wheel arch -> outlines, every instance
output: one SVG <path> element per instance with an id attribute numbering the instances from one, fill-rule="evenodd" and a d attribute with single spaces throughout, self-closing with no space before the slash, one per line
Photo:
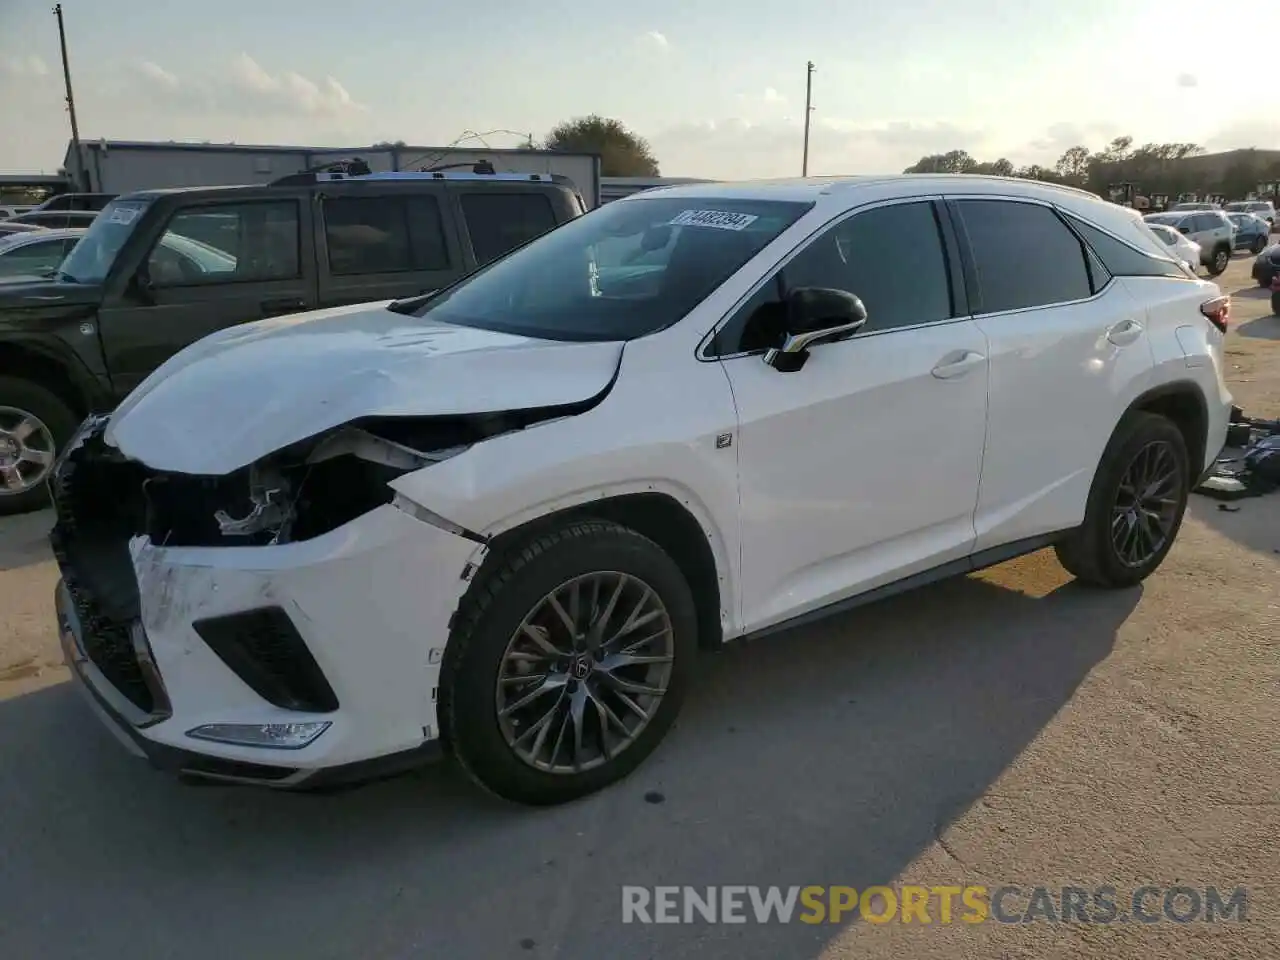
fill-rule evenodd
<path id="1" fill-rule="evenodd" d="M 1123 422 L 1135 413 L 1144 412 L 1160 415 L 1174 423 L 1183 436 L 1191 465 L 1193 482 L 1203 469 L 1206 456 L 1210 421 L 1207 401 L 1200 387 L 1192 380 L 1177 380 L 1149 389 L 1134 399 L 1116 425 L 1112 437 Z"/>
<path id="2" fill-rule="evenodd" d="M 722 643 L 729 625 L 736 622 L 729 557 L 724 540 L 709 514 L 695 497 L 681 489 L 651 483 L 625 487 L 569 503 L 560 502 L 537 511 L 523 511 L 520 517 L 504 523 L 490 531 L 484 557 L 466 592 L 474 590 L 489 571 L 498 569 L 511 550 L 548 529 L 586 518 L 607 520 L 626 527 L 654 541 L 677 563 L 688 581 L 697 609 L 700 647 L 713 650 Z"/>
<path id="3" fill-rule="evenodd" d="M 87 374 L 77 370 L 74 363 L 57 351 L 27 340 L 0 340 L 0 375 L 36 383 L 54 394 L 71 409 L 79 419 L 91 412 L 93 392 Z"/>

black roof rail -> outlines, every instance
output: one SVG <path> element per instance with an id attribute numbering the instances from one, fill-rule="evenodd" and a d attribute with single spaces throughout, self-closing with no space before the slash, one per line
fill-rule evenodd
<path id="1" fill-rule="evenodd" d="M 432 173 L 455 169 L 470 168 L 470 172 L 481 175 L 491 175 L 497 173 L 491 161 L 485 160 L 480 160 L 473 162 L 462 162 L 437 165 L 419 168 L 419 172 Z"/>
<path id="2" fill-rule="evenodd" d="M 297 173 L 287 175 L 272 181 L 267 185 L 275 186 L 312 185 L 319 182 L 369 175 L 372 171 L 367 162 L 361 157 L 354 157 L 337 160 L 311 167 Z"/>

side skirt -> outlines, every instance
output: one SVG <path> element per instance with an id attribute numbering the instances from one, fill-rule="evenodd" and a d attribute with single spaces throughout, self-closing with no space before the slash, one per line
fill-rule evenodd
<path id="1" fill-rule="evenodd" d="M 744 635 L 740 639 L 753 640 L 796 629 L 896 595 L 952 577 L 966 575 L 1051 546 L 1071 531 L 1065 530 L 1023 539 L 975 553 L 964 559 L 949 562 L 895 581 Z"/>

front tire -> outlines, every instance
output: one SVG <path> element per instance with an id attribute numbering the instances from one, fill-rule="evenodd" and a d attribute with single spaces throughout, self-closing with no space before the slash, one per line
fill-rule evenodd
<path id="1" fill-rule="evenodd" d="M 1271 310 L 1273 315 L 1280 315 L 1280 291 L 1273 290 L 1270 296 L 1270 300 Z"/>
<path id="2" fill-rule="evenodd" d="M 1260 254 L 1266 247 L 1268 243 L 1268 238 L 1260 235 L 1255 240 L 1251 246 L 1251 252 L 1256 255 Z"/>
<path id="3" fill-rule="evenodd" d="M 76 416 L 60 398 L 40 385 L 23 379 L 0 376 L 0 516 L 26 513 L 46 505 L 48 498 L 46 481 L 51 471 L 55 456 L 69 440 L 77 425 Z"/>
<path id="4" fill-rule="evenodd" d="M 585 519 L 535 537 L 503 554 L 493 572 L 483 573 L 460 610 L 445 659 L 439 697 L 444 734 L 460 764 L 479 785 L 502 798 L 531 805 L 552 805 L 590 794 L 629 775 L 655 749 L 673 723 L 691 677 L 697 650 L 697 617 L 692 593 L 680 568 L 656 543 L 630 529 L 608 521 Z"/>
<path id="5" fill-rule="evenodd" d="M 1124 588 L 1143 581 L 1161 565 L 1176 538 L 1185 512 L 1190 483 L 1190 468 L 1185 439 L 1176 425 L 1163 416 L 1139 411 L 1126 417 L 1113 435 L 1102 458 L 1091 489 L 1083 524 L 1054 548 L 1061 564 L 1082 583 L 1109 588 Z"/>
<path id="6" fill-rule="evenodd" d="M 1231 249 L 1226 245 L 1221 245 L 1214 250 L 1207 267 L 1209 275 L 1215 277 L 1223 273 L 1229 265 L 1231 257 Z"/>

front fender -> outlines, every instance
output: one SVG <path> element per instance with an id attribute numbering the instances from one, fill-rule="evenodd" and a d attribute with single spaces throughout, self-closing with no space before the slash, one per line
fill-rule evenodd
<path id="1" fill-rule="evenodd" d="M 390 484 L 396 492 L 458 526 L 490 538 L 554 512 L 628 494 L 661 492 L 683 505 L 705 530 L 721 580 L 723 606 L 737 619 L 739 536 L 736 413 L 728 383 L 720 364 L 699 362 L 690 355 L 680 371 L 663 370 L 660 352 L 628 346 L 615 387 L 599 405 L 584 413 L 491 438 L 448 460 L 398 478 Z"/>

